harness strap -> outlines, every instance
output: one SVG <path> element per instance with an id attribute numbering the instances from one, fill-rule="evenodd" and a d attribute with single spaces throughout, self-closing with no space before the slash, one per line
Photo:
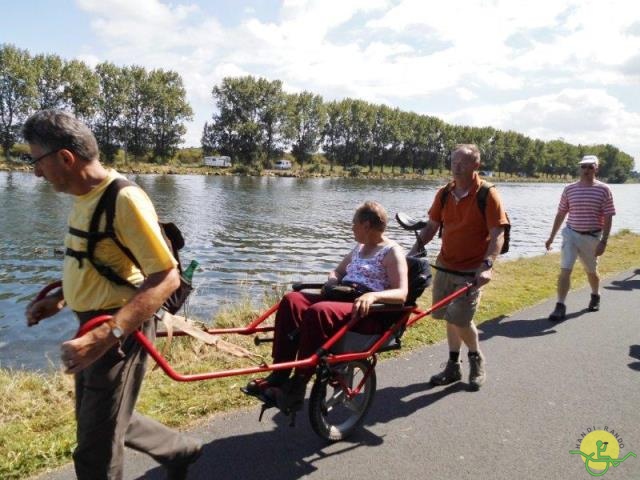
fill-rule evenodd
<path id="1" fill-rule="evenodd" d="M 117 239 L 114 227 L 114 222 L 117 196 L 120 190 L 126 186 L 135 184 L 127 180 L 118 178 L 113 181 L 108 185 L 95 208 L 89 227 L 87 249 L 87 257 L 93 262 L 96 246 L 98 241 L 104 238 L 111 238 L 128 258 L 140 269 L 140 264 L 129 249 L 126 247 Z M 105 212 L 105 232 L 99 232 L 99 225 L 102 212 Z M 91 233 L 96 231 L 96 234 Z"/>
<path id="2" fill-rule="evenodd" d="M 491 188 L 496 186 L 484 180 L 482 180 L 476 194 L 476 202 L 486 222 L 486 210 L 488 193 Z M 443 210 L 447 201 L 449 195 L 455 187 L 454 182 L 449 182 L 443 189 L 440 200 L 441 210 Z M 444 222 L 440 222 L 440 225 L 437 237 L 442 238 L 442 231 L 444 226 Z"/>
<path id="3" fill-rule="evenodd" d="M 486 214 L 487 200 L 490 189 L 495 187 L 495 185 L 482 179 L 480 185 L 476 193 L 476 202 L 486 224 Z M 504 242 L 501 249 L 500 254 L 508 253 L 509 249 L 511 223 L 508 215 L 505 211 L 506 218 L 508 223 L 503 225 L 504 229 Z M 441 211 L 444 209 L 448 196 L 455 186 L 453 182 L 449 182 L 443 189 L 440 200 Z M 444 224 L 441 220 L 438 232 L 438 237 L 441 238 Z"/>
<path id="4" fill-rule="evenodd" d="M 111 238 L 111 235 L 107 232 L 98 232 L 84 231 L 70 226 L 68 229 L 69 233 L 75 236 L 86 239 L 94 238 L 96 242 L 101 240 L 105 238 Z"/>
<path id="5" fill-rule="evenodd" d="M 117 196 L 120 190 L 126 186 L 136 185 L 125 179 L 118 178 L 111 182 L 104 191 L 96 206 L 90 221 L 89 230 L 85 231 L 69 226 L 68 232 L 73 235 L 87 240 L 87 251 L 83 252 L 67 248 L 65 254 L 78 260 L 80 269 L 83 267 L 83 259 L 87 259 L 98 273 L 114 283 L 137 289 L 135 285 L 118 275 L 111 267 L 98 263 L 95 258 L 95 250 L 98 242 L 107 238 L 111 239 L 136 267 L 142 270 L 139 263 L 131 251 L 119 241 L 115 233 L 114 222 Z M 105 231 L 99 231 L 100 222 L 103 212 L 105 216 Z"/>
<path id="6" fill-rule="evenodd" d="M 464 271 L 457 271 L 449 269 L 435 265 L 431 265 L 431 267 L 437 270 L 447 273 L 459 276 L 468 277 L 474 277 L 476 276 L 476 272 Z"/>
<path id="7" fill-rule="evenodd" d="M 86 252 L 77 251 L 70 248 L 66 248 L 65 255 L 75 258 L 78 262 L 79 264 L 79 268 L 83 268 L 83 259 L 87 257 Z"/>

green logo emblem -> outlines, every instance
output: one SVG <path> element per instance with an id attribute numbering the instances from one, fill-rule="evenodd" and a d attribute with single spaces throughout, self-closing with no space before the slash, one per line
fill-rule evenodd
<path id="1" fill-rule="evenodd" d="M 636 453 L 628 452 L 623 458 L 619 459 L 620 449 L 622 441 L 618 434 L 616 436 L 605 427 L 606 430 L 595 430 L 587 429 L 591 432 L 584 436 L 579 446 L 579 450 L 572 450 L 568 453 L 581 455 L 582 459 L 585 464 L 586 471 L 592 476 L 596 477 L 604 475 L 611 466 L 616 467 L 626 460 L 630 457 L 636 457 Z"/>

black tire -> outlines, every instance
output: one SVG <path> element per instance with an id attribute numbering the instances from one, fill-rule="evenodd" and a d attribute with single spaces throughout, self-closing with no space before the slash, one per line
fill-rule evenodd
<path id="1" fill-rule="evenodd" d="M 359 360 L 333 366 L 331 375 L 317 376 L 313 386 L 309 402 L 309 415 L 312 428 L 320 437 L 330 441 L 339 441 L 345 439 L 356 429 L 361 425 L 372 402 L 376 388 L 376 377 L 375 370 L 368 361 Z M 368 371 L 369 375 L 361 389 L 360 393 L 351 399 L 348 399 L 345 391 L 336 380 L 341 379 L 343 383 L 351 388 L 356 387 L 362 380 Z"/>

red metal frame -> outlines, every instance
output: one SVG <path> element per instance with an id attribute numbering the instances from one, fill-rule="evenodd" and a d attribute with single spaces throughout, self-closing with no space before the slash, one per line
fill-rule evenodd
<path id="1" fill-rule="evenodd" d="M 316 353 L 305 359 L 259 366 L 195 374 L 182 374 L 175 371 L 150 340 L 138 330 L 132 334 L 170 379 L 181 382 L 190 382 L 234 376 L 260 373 L 278 370 L 305 367 L 316 367 L 321 361 L 329 365 L 375 357 L 376 353 L 385 345 L 394 334 L 402 328 L 411 326 L 419 320 L 464 294 L 474 285 L 470 283 L 423 311 L 415 307 L 384 307 L 376 310 L 383 311 L 397 312 L 402 314 L 396 322 L 382 334 L 380 338 L 366 351 L 349 353 L 335 354 L 326 353 L 350 330 L 354 327 L 359 319 L 352 319 L 344 325 L 328 340 L 321 347 Z M 278 302 L 244 328 L 208 329 L 207 333 L 216 335 L 221 334 L 234 334 L 249 335 L 266 332 L 273 331 L 273 327 L 264 327 L 260 325 L 276 312 L 279 304 Z M 79 327 L 75 337 L 81 336 L 113 317 L 109 315 L 101 315 L 91 319 Z M 40 299 L 53 289 L 61 287 L 61 282 L 54 282 L 43 289 L 36 298 Z M 356 394 L 362 386 L 358 385 L 350 394 Z M 175 332 L 174 335 L 185 334 L 182 332 Z M 157 336 L 164 336 L 161 331 Z"/>
<path id="2" fill-rule="evenodd" d="M 47 294 L 53 290 L 58 288 L 62 288 L 62 281 L 58 280 L 46 286 L 40 291 L 36 297 L 36 301 L 43 299 Z"/>
<path id="3" fill-rule="evenodd" d="M 352 399 L 358 395 L 370 376 L 374 370 L 377 363 L 377 358 L 375 354 L 374 354 L 371 361 L 369 366 L 363 376 L 363 377 L 355 388 L 349 387 L 343 380 L 341 376 L 335 376 L 333 379 L 334 384 L 338 384 L 343 392 L 344 392 L 348 399 Z"/>

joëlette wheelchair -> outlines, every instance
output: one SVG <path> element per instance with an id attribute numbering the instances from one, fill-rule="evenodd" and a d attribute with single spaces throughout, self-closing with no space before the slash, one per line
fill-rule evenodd
<path id="1" fill-rule="evenodd" d="M 159 366 L 171 379 L 181 382 L 190 382 L 235 376 L 259 374 L 277 370 L 310 367 L 315 368 L 315 376 L 309 401 L 308 413 L 312 428 L 321 437 L 329 441 L 339 441 L 346 438 L 360 427 L 373 400 L 376 389 L 376 366 L 379 353 L 401 349 L 401 338 L 405 330 L 419 320 L 463 295 L 474 286 L 471 282 L 425 310 L 419 309 L 416 304 L 417 299 L 430 282 L 430 270 L 424 248 L 416 257 L 408 257 L 409 291 L 413 293 L 404 306 L 374 305 L 372 310 L 397 312 L 397 319 L 390 321 L 384 333 L 377 335 L 364 335 L 351 331 L 359 319 L 352 319 L 344 325 L 310 357 L 287 362 L 270 364 L 263 363 L 257 366 L 196 374 L 182 374 L 175 371 L 151 341 L 138 330 L 132 334 Z M 278 310 L 279 301 L 245 327 L 209 329 L 205 332 L 214 335 L 255 335 L 254 344 L 274 341 L 271 337 L 259 336 L 273 332 L 274 327 L 262 325 Z M 415 234 L 427 224 L 423 221 L 417 221 L 399 212 L 395 217 L 402 228 Z M 110 315 L 101 315 L 86 322 L 79 329 L 75 337 L 80 336 L 110 319 Z M 320 289 L 323 284 L 315 283 L 294 283 L 294 290 Z M 268 408 L 274 407 L 273 401 L 262 395 L 256 395 L 263 402 L 260 419 Z M 43 289 L 37 297 L 42 298 L 50 291 L 61 286 L 61 282 L 55 282 Z M 295 411 L 291 414 L 291 424 L 295 423 Z M 166 332 L 158 331 L 157 337 L 166 336 Z M 175 331 L 174 336 L 184 335 L 184 332 Z"/>

